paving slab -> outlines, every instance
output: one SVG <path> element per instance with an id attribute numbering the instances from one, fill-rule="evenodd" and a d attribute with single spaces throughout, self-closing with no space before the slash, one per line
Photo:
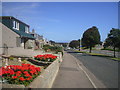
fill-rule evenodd
<path id="1" fill-rule="evenodd" d="M 65 52 L 62 64 L 61 63 L 60 69 L 56 78 L 52 87 L 53 88 L 94 88 L 94 87 L 88 78 L 82 70 L 81 70 L 76 62 L 76 58 L 69 54 Z"/>

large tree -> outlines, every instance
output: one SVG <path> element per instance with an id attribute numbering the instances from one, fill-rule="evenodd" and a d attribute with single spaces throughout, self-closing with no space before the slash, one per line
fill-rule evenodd
<path id="1" fill-rule="evenodd" d="M 111 32 L 108 34 L 108 36 L 105 41 L 104 47 L 112 46 L 114 51 L 114 57 L 116 57 L 115 53 L 115 49 L 118 48 L 120 49 L 120 29 L 111 28 L 113 29 L 109 31 Z"/>
<path id="2" fill-rule="evenodd" d="M 79 46 L 79 41 L 77 40 L 73 40 L 69 43 L 69 47 L 74 48 L 78 48 Z"/>
<path id="3" fill-rule="evenodd" d="M 89 48 L 90 48 L 90 52 L 89 50 L 90 54 L 93 46 L 94 47 L 96 44 L 100 44 L 100 35 L 97 27 L 93 26 L 93 27 L 88 29 L 83 33 L 82 42 L 82 46 Z"/>

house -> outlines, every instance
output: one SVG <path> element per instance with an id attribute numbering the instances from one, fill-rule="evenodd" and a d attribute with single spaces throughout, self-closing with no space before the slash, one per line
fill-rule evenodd
<path id="1" fill-rule="evenodd" d="M 42 35 L 37 34 L 33 28 L 32 32 L 29 33 L 35 38 L 35 49 L 42 49 L 43 47 L 43 45 L 45 45 L 44 39 Z"/>
<path id="2" fill-rule="evenodd" d="M 18 52 L 19 52 L 23 53 L 24 55 L 23 51 L 24 53 L 24 50 L 30 49 L 34 49 L 34 42 L 35 38 L 30 34 L 28 33 L 30 32 L 29 29 L 29 25 L 28 25 L 25 23 L 11 16 L 1 16 L 0 19 L 1 24 L 0 22 L 0 24 L 2 28 L 1 29 L 2 37 L 1 36 L 0 38 L 2 38 L 2 43 L 1 41 L 0 43 L 2 46 L 1 45 L 1 50 L 2 52 L 0 54 L 11 54 L 15 53 L 14 54 L 18 53 L 20 55 Z"/>

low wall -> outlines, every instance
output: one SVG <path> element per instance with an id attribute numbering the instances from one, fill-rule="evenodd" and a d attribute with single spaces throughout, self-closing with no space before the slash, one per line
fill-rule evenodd
<path id="1" fill-rule="evenodd" d="M 56 77 L 59 70 L 59 60 L 58 59 L 56 60 L 46 68 L 43 72 L 43 74 L 42 72 L 40 76 L 38 76 L 33 82 L 32 81 L 28 87 L 29 88 L 51 88 L 54 81 Z"/>
<path id="2" fill-rule="evenodd" d="M 8 55 L 22 56 L 26 56 L 24 57 L 28 56 L 26 57 L 32 57 L 39 54 L 42 54 L 42 51 L 38 50 L 40 51 L 36 51 L 31 49 L 24 49 L 20 47 L 15 47 L 17 48 L 9 48 L 8 51 Z"/>
<path id="3" fill-rule="evenodd" d="M 26 88 L 51 88 L 56 77 L 59 70 L 60 63 L 62 60 L 61 52 L 60 54 L 59 52 L 58 59 L 56 60 L 45 69 L 38 77 L 33 80 L 34 81 L 30 83 Z M 24 85 L 17 85 L 7 84 L 3 84 L 2 87 L 5 88 L 17 88 L 17 87 L 21 88 L 25 88 Z"/>

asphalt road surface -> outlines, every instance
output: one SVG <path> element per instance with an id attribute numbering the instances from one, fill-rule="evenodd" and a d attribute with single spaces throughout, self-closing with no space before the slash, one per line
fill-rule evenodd
<path id="1" fill-rule="evenodd" d="M 84 66 L 96 76 L 106 87 L 111 88 L 118 88 L 118 61 L 115 61 L 104 57 L 92 56 L 84 53 L 80 53 L 71 51 L 66 51 L 69 53 L 74 56 L 82 62 Z"/>

